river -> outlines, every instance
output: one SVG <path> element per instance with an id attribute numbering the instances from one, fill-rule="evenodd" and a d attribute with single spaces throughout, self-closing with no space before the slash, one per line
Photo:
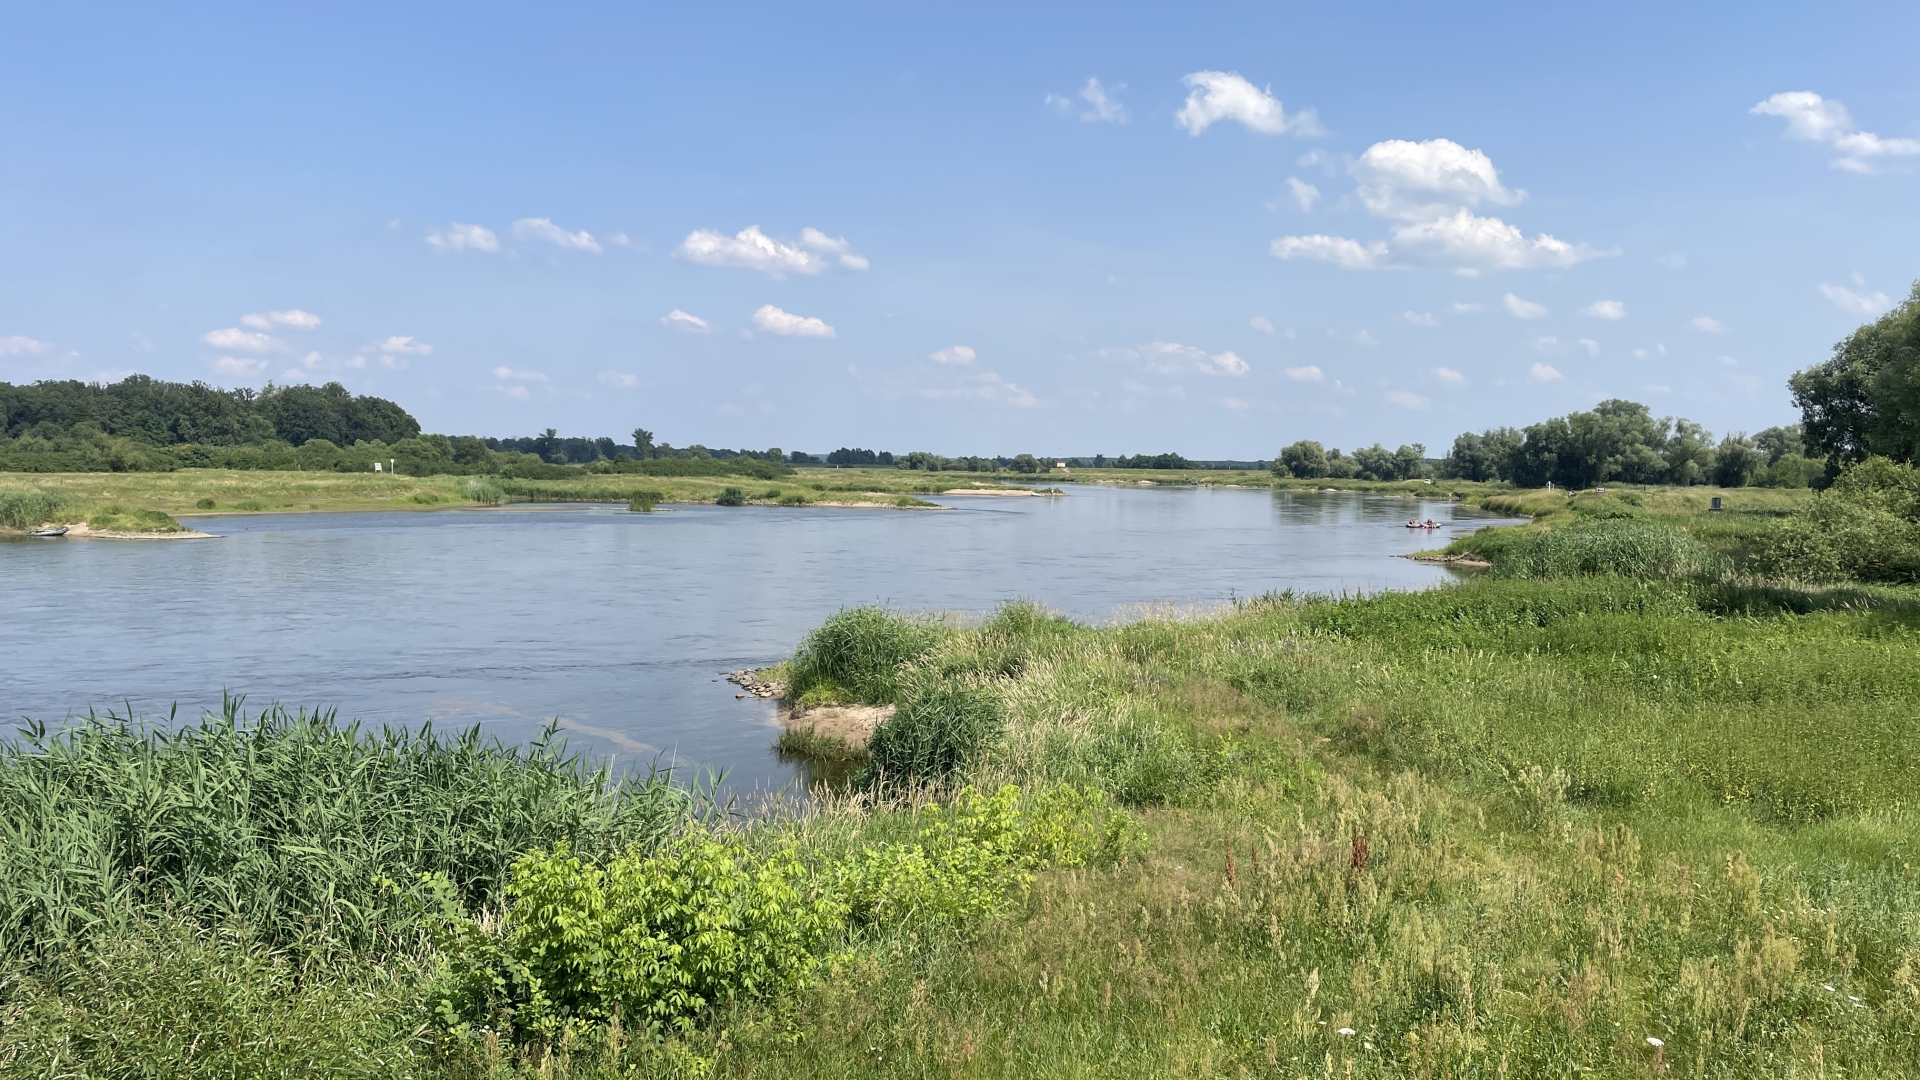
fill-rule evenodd
<path id="1" fill-rule="evenodd" d="M 523 740 L 558 717 L 573 748 L 641 767 L 650 762 L 727 770 L 733 787 L 777 788 L 795 774 L 769 750 L 777 731 L 772 702 L 739 697 L 724 672 L 782 659 L 806 632 L 839 607 L 875 602 L 906 609 L 983 613 L 1007 598 L 1031 598 L 1078 619 L 1103 622 L 1153 604 L 1206 605 L 1274 590 L 1327 593 L 1425 587 L 1448 579 L 1448 569 L 1398 558 L 1499 520 L 1447 501 L 1224 488 L 1120 488 L 1088 485 L 1060 498 L 940 498 L 952 511 L 686 506 L 648 515 L 592 506 L 194 518 L 191 523 L 219 539 L 180 541 L 61 540 L 1 543 L 0 714 L 55 723 L 91 707 L 163 719 L 176 704 L 182 717 L 219 706 L 223 690 L 260 704 L 330 708 L 374 724 L 478 725 L 509 740 Z M 1438 534 L 1404 529 L 1410 515 L 1441 522 Z"/>

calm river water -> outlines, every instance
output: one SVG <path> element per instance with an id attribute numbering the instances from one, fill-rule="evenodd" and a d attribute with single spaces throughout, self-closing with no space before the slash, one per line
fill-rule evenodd
<path id="1" fill-rule="evenodd" d="M 631 763 L 725 768 L 739 788 L 778 787 L 794 774 L 769 751 L 777 730 L 771 702 L 737 699 L 723 672 L 780 660 L 809 629 L 840 607 L 875 601 L 913 610 L 986 611 L 1007 598 L 1029 597 L 1082 620 L 1103 621 L 1146 603 L 1205 604 L 1277 590 L 1325 592 L 1424 587 L 1448 578 L 1446 569 L 1396 558 L 1495 521 L 1448 502 L 1228 489 L 1087 488 L 1063 498 L 943 498 L 953 511 L 685 507 L 646 516 L 608 507 L 518 507 L 501 510 L 249 516 L 193 520 L 220 539 L 175 542 L 25 541 L 0 544 L 0 717 L 58 721 L 89 706 L 163 718 L 176 702 L 183 717 L 218 706 L 223 690 L 262 704 L 336 708 L 342 717 L 397 724 L 480 725 L 508 740 L 524 739 L 558 716 L 573 747 Z M 1438 537 L 1402 527 L 1411 515 L 1443 523 Z"/>

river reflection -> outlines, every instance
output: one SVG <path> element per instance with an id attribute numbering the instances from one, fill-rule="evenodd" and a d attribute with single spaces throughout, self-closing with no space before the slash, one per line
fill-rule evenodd
<path id="1" fill-rule="evenodd" d="M 182 716 L 218 706 L 223 691 L 246 695 L 250 704 L 328 707 L 372 723 L 475 725 L 518 741 L 558 717 L 575 748 L 613 757 L 622 766 L 660 762 L 726 769 L 741 788 L 779 786 L 795 774 L 768 749 L 776 732 L 772 703 L 738 697 L 722 672 L 778 660 L 812 627 L 841 606 L 877 601 L 908 609 L 981 612 L 1008 598 L 1029 597 L 1081 620 L 1104 621 L 1152 604 L 1206 605 L 1276 590 L 1325 593 L 1425 587 L 1447 579 L 1446 569 L 1395 558 L 1496 521 L 1445 501 L 1231 489 L 1085 487 L 1062 498 L 941 498 L 953 511 L 686 507 L 647 516 L 612 507 L 519 507 L 491 511 L 286 515 L 194 519 L 221 539 L 171 542 L 44 541 L 1 544 L 0 705 L 6 715 L 56 721 L 94 706 L 161 718 L 177 702 Z M 1409 516 L 1441 522 L 1439 534 L 1403 528 Z"/>

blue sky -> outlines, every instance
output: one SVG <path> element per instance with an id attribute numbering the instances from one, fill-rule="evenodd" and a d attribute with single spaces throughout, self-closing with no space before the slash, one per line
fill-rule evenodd
<path id="1" fill-rule="evenodd" d="M 1422 440 L 1437 452 L 1460 430 L 1526 422 L 1623 395 L 1726 432 L 1793 420 L 1783 381 L 1920 277 L 1920 79 L 1909 59 L 1920 16 L 1915 5 L 952 5 L 8 5 L 0 30 L 0 379 L 111 378 L 128 371 L 230 385 L 329 380 L 399 400 L 436 432 L 622 434 L 641 424 L 677 445 L 1108 454 L 1175 449 L 1198 457 L 1263 457 L 1299 437 L 1345 446 Z"/>

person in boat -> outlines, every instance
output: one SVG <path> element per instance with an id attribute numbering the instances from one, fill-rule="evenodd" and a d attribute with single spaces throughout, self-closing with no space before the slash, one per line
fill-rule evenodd
<path id="1" fill-rule="evenodd" d="M 1428 519 L 1423 523 L 1423 528 L 1430 530 L 1437 529 L 1438 525 L 1433 519 Z"/>
<path id="2" fill-rule="evenodd" d="M 1406 523 L 1406 527 L 1412 529 L 1416 529 L 1421 527 L 1420 522 L 1416 519 L 1411 519 Z"/>

